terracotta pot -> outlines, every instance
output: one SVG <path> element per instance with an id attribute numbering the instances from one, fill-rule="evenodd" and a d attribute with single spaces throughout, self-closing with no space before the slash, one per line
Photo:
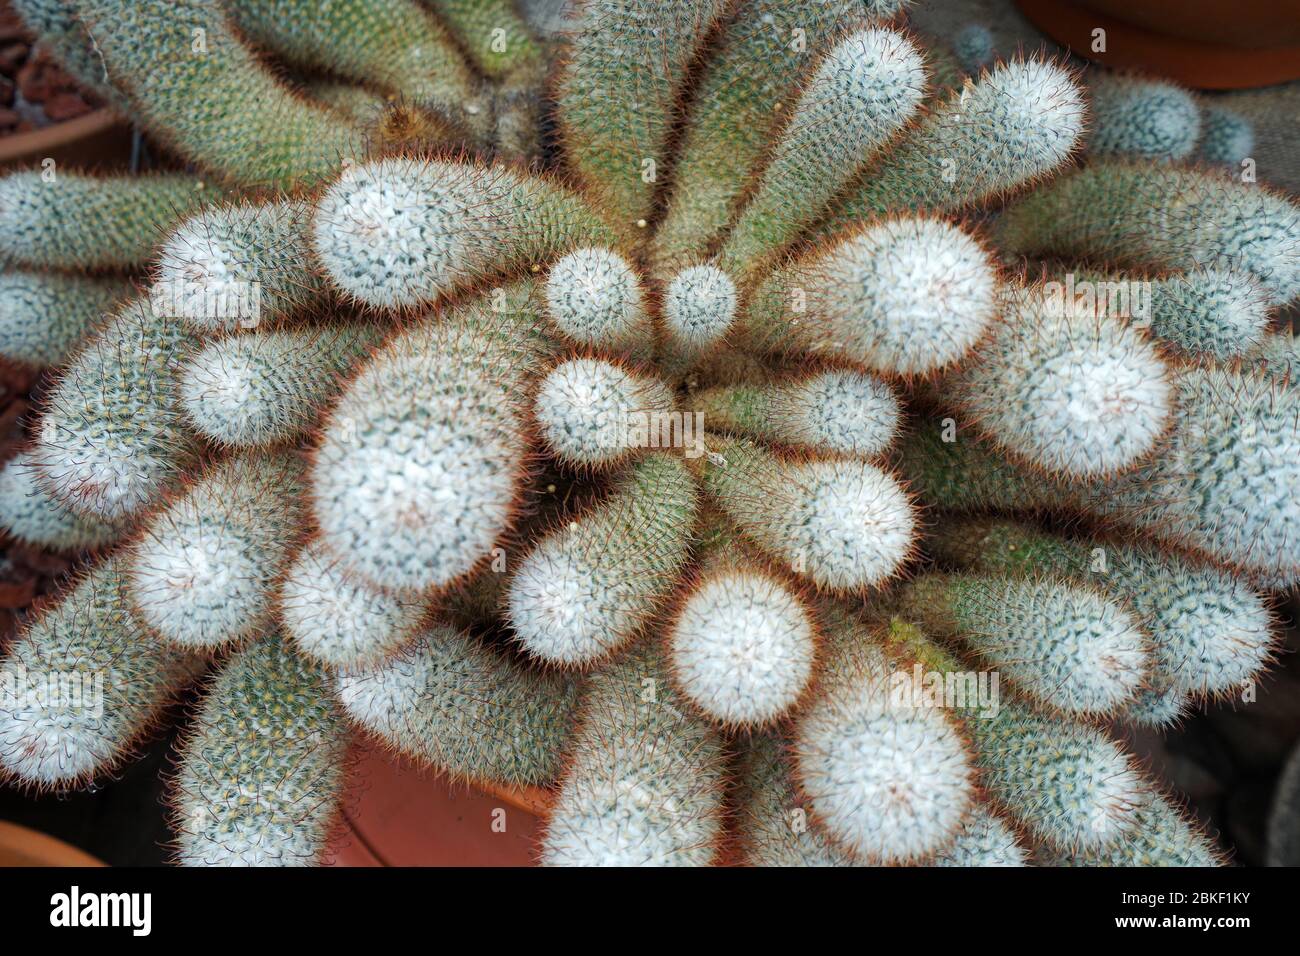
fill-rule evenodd
<path id="1" fill-rule="evenodd" d="M 35 164 L 48 157 L 60 164 L 74 164 L 82 168 L 123 166 L 129 159 L 131 148 L 131 130 L 129 124 L 116 113 L 107 109 L 99 109 L 85 115 L 36 130 L 0 138 L 0 168 Z"/>
<path id="2" fill-rule="evenodd" d="M 336 866 L 526 866 L 534 863 L 534 850 L 547 797 L 545 790 L 503 790 L 492 792 L 449 781 L 445 776 L 418 769 L 409 762 L 367 747 L 357 752 L 355 781 L 344 803 L 343 827 L 329 855 Z"/>
<path id="3" fill-rule="evenodd" d="M 0 867 L 103 867 L 102 862 L 86 853 L 52 837 L 11 823 L 0 821 Z"/>
<path id="4" fill-rule="evenodd" d="M 1136 69 L 1201 89 L 1237 89 L 1269 85 L 1300 79 L 1300 0 L 1175 0 L 1017 0 L 1018 7 L 1035 26 L 1077 55 L 1117 68 Z M 1106 51 L 1093 51 L 1093 30 L 1101 28 L 1106 31 Z"/>

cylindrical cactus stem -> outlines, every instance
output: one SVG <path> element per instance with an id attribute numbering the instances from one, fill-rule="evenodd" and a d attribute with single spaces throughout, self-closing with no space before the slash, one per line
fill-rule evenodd
<path id="1" fill-rule="evenodd" d="M 651 213 L 656 184 L 668 169 L 667 145 L 671 126 L 689 66 L 716 21 L 730 6 L 725 0 L 704 0 L 686 5 L 675 0 L 594 0 L 583 5 L 570 49 L 557 77 L 557 116 L 568 161 L 588 195 L 609 218 L 624 241 L 635 241 Z"/>
<path id="2" fill-rule="evenodd" d="M 521 329 L 541 320 L 530 308 L 516 308 L 510 290 L 500 290 L 506 303 L 499 315 L 477 300 L 436 322 L 417 326 L 392 338 L 370 358 L 343 393 L 326 422 L 313 464 L 311 500 L 324 543 L 357 575 L 371 587 L 408 597 L 450 584 L 479 564 L 512 520 L 526 465 L 525 422 L 515 394 L 525 371 L 539 363 L 539 350 Z"/>
<path id="3" fill-rule="evenodd" d="M 651 254 L 656 274 L 666 275 L 703 260 L 711 244 L 732 218 L 734 208 L 744 192 L 746 174 L 756 167 L 784 112 L 793 104 L 810 63 L 848 29 L 857 27 L 881 5 L 849 0 L 753 0 L 738 7 L 727 22 L 716 49 L 705 68 L 687 115 L 680 154 L 673 166 L 667 210 L 652 239 Z"/>
<path id="4" fill-rule="evenodd" d="M 72 358 L 43 402 L 32 453 L 42 484 L 55 499 L 75 511 L 110 520 L 125 518 L 159 499 L 178 480 L 195 447 L 175 400 L 177 356 L 193 346 L 193 339 L 179 322 L 155 315 L 144 296 L 127 300 Z"/>
<path id="5" fill-rule="evenodd" d="M 1189 355 L 1229 360 L 1246 354 L 1262 340 L 1268 326 L 1274 301 L 1264 287 L 1248 273 L 1217 267 L 1200 267 L 1150 280 L 1131 273 L 1108 273 L 1074 269 L 1056 278 L 1079 295 L 1092 296 L 1111 313 L 1131 317 L 1132 323 L 1148 330 L 1151 335 Z"/>
<path id="6" fill-rule="evenodd" d="M 1083 93 L 1069 70 L 1057 64 L 1033 59 L 1003 63 L 951 92 L 852 186 L 843 195 L 815 231 L 818 237 L 832 236 L 852 224 L 903 210 L 957 211 L 1003 196 L 1047 175 L 1066 161 L 1082 142 L 1085 109 Z"/>
<path id="7" fill-rule="evenodd" d="M 928 413 L 925 417 L 909 422 L 909 430 L 890 457 L 912 493 L 930 507 L 960 512 L 987 511 L 1053 511 L 1072 501 L 1066 487 L 1047 476 L 1037 476 L 1005 460 L 987 441 L 979 437 L 973 427 L 959 425 L 955 418 Z"/>
<path id="8" fill-rule="evenodd" d="M 1009 254 L 1036 255 L 1054 254 L 1140 268 L 1187 270 L 1206 265 L 1251 273 L 1279 303 L 1300 296 L 1300 206 L 1262 186 L 1237 182 L 1220 172 L 1111 160 L 1094 162 L 1059 177 L 1007 207 L 996 225 L 999 246 Z"/>
<path id="9" fill-rule="evenodd" d="M 246 203 L 209 207 L 180 224 L 160 249 L 156 281 L 151 292 L 158 312 L 183 319 L 198 333 L 215 333 L 254 328 L 292 316 L 324 297 L 324 285 L 310 257 L 311 205 L 294 199 L 257 204 Z"/>
<path id="10" fill-rule="evenodd" d="M 645 354 L 654 334 L 637 273 L 631 265 L 615 251 L 604 248 L 579 248 L 559 259 L 550 270 L 545 287 L 547 315 L 565 338 L 580 346 L 591 347 L 610 353 L 627 353 L 637 356 Z"/>
<path id="11" fill-rule="evenodd" d="M 925 684 L 938 679 L 947 703 L 948 689 L 970 735 L 982 788 L 1019 826 L 1041 840 L 1065 851 L 1100 848 L 1131 835 L 1136 824 L 1134 811 L 1148 786 L 1135 769 L 1135 761 L 1112 740 L 1088 724 L 1063 721 L 1059 715 L 1046 716 L 1002 697 L 989 679 L 984 683 L 986 694 L 979 693 L 981 675 L 964 670 L 963 665 L 929 641 L 919 627 L 895 617 L 888 626 L 888 639 L 921 662 Z"/>
<path id="12" fill-rule="evenodd" d="M 210 687 L 180 754 L 179 768 L 172 782 L 172 815 L 177 834 L 177 863 L 188 866 L 302 866 L 320 863 L 338 816 L 346 772 L 347 728 L 337 705 L 331 700 L 323 668 L 294 654 L 279 635 L 268 635 L 228 658 Z"/>
<path id="13" fill-rule="evenodd" d="M 1122 319 L 1057 294 L 1054 284 L 1007 291 L 1007 315 L 969 365 L 957 372 L 946 387 L 962 404 L 981 430 L 1013 458 L 1051 474 L 1082 478 L 1111 474 L 1134 467 L 1167 432 L 1172 418 L 1173 392 L 1170 371 L 1155 345 Z"/>
<path id="14" fill-rule="evenodd" d="M 858 229 L 774 272 L 755 290 L 740 323 L 745 343 L 754 349 L 840 357 L 883 373 L 907 376 L 926 373 L 956 362 L 978 342 L 999 314 L 997 269 L 991 257 L 970 235 L 953 225 L 936 219 L 910 218 L 888 221 Z"/>
<path id="15" fill-rule="evenodd" d="M 1022 867 L 1030 864 L 1030 855 L 1020 843 L 1018 835 L 1001 817 L 983 806 L 976 806 L 965 818 L 953 843 L 931 861 L 931 865 L 942 867 Z"/>
<path id="16" fill-rule="evenodd" d="M 540 855 L 544 866 L 705 866 L 715 862 L 723 833 L 726 768 L 724 746 L 718 732 L 684 706 L 672 688 L 659 653 L 646 644 L 593 675 L 580 707 L 580 724 L 572 742 L 569 767 L 546 824 Z"/>
<path id="17" fill-rule="evenodd" d="M 40 482 L 37 468 L 30 451 L 21 451 L 6 463 L 0 473 L 0 529 L 14 539 L 34 547 L 63 552 L 80 551 L 99 547 L 116 539 L 122 530 L 115 523 L 71 510 L 50 495 Z"/>
<path id="18" fill-rule="evenodd" d="M 1169 799 L 1153 789 L 1139 797 L 1132 812 L 1133 825 L 1124 837 L 1101 846 L 1087 846 L 1069 849 L 1045 845 L 1036 855 L 1039 863 L 1050 866 L 1126 867 L 1137 868 L 1164 867 L 1212 867 L 1225 865 L 1225 855 L 1198 823 L 1190 818 Z"/>
<path id="19" fill-rule="evenodd" d="M 1135 472 L 1089 485 L 1083 492 L 1084 503 L 1091 511 L 1133 525 L 1263 581 L 1300 581 L 1300 542 L 1293 530 L 1299 517 L 1294 489 L 1300 486 L 1300 444 L 1300 383 L 1282 382 L 1261 373 L 1206 366 L 1181 370 L 1177 380 L 1177 408 L 1172 435 L 1159 456 Z"/>
<path id="20" fill-rule="evenodd" d="M 953 575 L 927 574 L 911 582 L 900 597 L 899 614 L 920 621 L 926 633 L 960 638 L 979 658 L 1011 680 L 1017 689 L 1049 708 L 1069 715 L 1110 715 L 1123 707 L 1145 683 L 1152 667 L 1152 642 L 1137 615 L 1096 589 L 1057 577 L 992 574 Z"/>
<path id="21" fill-rule="evenodd" d="M 946 519 L 926 541 L 926 551 L 942 561 L 982 574 L 1062 575 L 1087 582 L 1129 604 L 1153 640 L 1153 689 L 1168 689 L 1180 697 L 1235 693 L 1256 677 L 1274 653 L 1270 611 L 1262 595 L 1231 574 L 1214 567 L 1195 563 L 1171 551 L 1103 539 L 1086 540 L 1045 533 L 1027 524 L 988 518 Z"/>
<path id="22" fill-rule="evenodd" d="M 290 188 L 320 181 L 336 170 L 343 159 L 361 155 L 365 149 L 361 130 L 333 112 L 301 98 L 279 82 L 231 27 L 225 7 L 207 0 L 78 0 L 80 12 L 110 73 L 128 95 L 134 115 L 145 128 L 184 157 L 240 185 Z"/>
<path id="23" fill-rule="evenodd" d="M 302 653 L 336 669 L 356 669 L 376 666 L 413 641 L 429 608 L 428 602 L 389 595 L 370 588 L 350 577 L 341 563 L 316 539 L 302 549 L 286 570 L 278 601 L 279 618 L 285 633 Z"/>
<path id="24" fill-rule="evenodd" d="M 204 650 L 220 648 L 261 633 L 271 616 L 276 583 L 289 560 L 301 518 L 302 464 L 292 455 L 257 456 L 232 458 L 216 467 L 151 518 L 141 537 L 131 545 L 127 561 L 133 604 L 144 622 L 159 635 L 181 647 Z"/>
<path id="25" fill-rule="evenodd" d="M 729 528 L 718 528 L 710 553 L 684 589 L 665 630 L 666 654 L 675 682 L 685 698 L 708 718 L 728 727 L 754 727 L 770 724 L 792 710 L 807 692 L 814 675 L 819 635 L 813 612 L 798 589 L 743 553 L 741 544 Z"/>
<path id="26" fill-rule="evenodd" d="M 907 37 L 888 29 L 872 28 L 852 32 L 829 49 L 812 73 L 790 113 L 789 123 L 780 131 L 765 170 L 714 261 L 721 269 L 739 278 L 744 286 L 806 227 L 817 220 L 843 186 L 912 119 L 918 108 L 926 85 L 922 55 Z"/>
<path id="27" fill-rule="evenodd" d="M 385 308 L 413 307 L 430 302 L 484 278 L 523 266 L 543 264 L 579 246 L 612 242 L 612 233 L 577 195 L 544 178 L 506 167 L 472 162 L 454 163 L 396 158 L 349 166 L 318 200 L 312 239 L 317 258 L 331 280 L 348 295 L 362 304 Z M 397 259 L 391 253 L 395 247 L 404 251 Z"/>
<path id="28" fill-rule="evenodd" d="M 434 624 L 386 660 L 371 666 L 343 669 L 333 679 L 334 690 L 349 718 L 400 752 L 449 774 L 454 780 L 513 786 L 547 785 L 560 775 L 570 737 L 580 682 L 565 675 L 529 667 L 444 624 Z"/>
<path id="29" fill-rule="evenodd" d="M 832 369 L 751 384 L 713 387 L 694 393 L 689 400 L 694 411 L 703 416 L 703 424 L 712 430 L 739 433 L 756 439 L 803 448 L 817 455 L 843 455 L 870 459 L 878 457 L 891 445 L 899 430 L 901 409 L 898 397 L 888 384 L 858 371 Z"/>
<path id="30" fill-rule="evenodd" d="M 12 0 L 11 6 L 37 40 L 49 50 L 80 87 L 92 92 L 123 116 L 129 114 L 129 106 L 123 94 L 117 89 L 100 56 L 96 53 L 93 41 L 78 15 L 76 0 Z"/>
<path id="31" fill-rule="evenodd" d="M 12 643 L 0 665 L 0 685 L 7 689 L 0 697 L 0 772 L 36 789 L 65 788 L 86 784 L 128 759 L 139 740 L 149 732 L 165 706 L 198 670 L 198 658 L 147 632 L 129 609 L 125 576 L 118 558 L 111 558 L 91 570 L 28 623 Z"/>
<path id="32" fill-rule="evenodd" d="M 483 138 L 491 128 L 490 102 L 446 27 L 414 0 L 386 0 L 382 5 L 365 0 L 333 0 L 325 5 L 307 0 L 236 0 L 228 5 L 236 23 L 251 39 L 297 65 L 381 88 L 420 106 L 434 110 L 452 123 Z"/>
<path id="33" fill-rule="evenodd" d="M 817 699 L 799 719 L 793 742 L 796 771 L 803 793 L 810 799 L 812 816 L 847 853 L 882 865 L 918 861 L 948 847 L 972 806 L 975 788 L 972 760 L 959 726 L 942 709 L 916 705 L 909 693 L 913 661 L 895 659 L 885 651 L 881 637 L 847 614 L 826 606 L 822 614 L 826 627 L 825 661 Z"/>
<path id="34" fill-rule="evenodd" d="M 587 666 L 611 654 L 639 634 L 670 591 L 687 558 L 699 496 L 689 472 L 675 452 L 650 452 L 628 468 L 609 498 L 542 539 L 524 559 L 508 586 L 507 617 L 521 646 L 539 659 L 565 666 Z"/>
<path id="35" fill-rule="evenodd" d="M 0 273 L 0 358 L 24 368 L 36 369 L 61 364 L 77 343 L 102 320 L 116 302 L 131 293 L 131 285 L 124 280 L 13 270 Z"/>
<path id="36" fill-rule="evenodd" d="M 634 450 L 638 437 L 651 431 L 659 438 L 661 421 L 681 421 L 681 413 L 672 413 L 675 400 L 671 389 L 657 378 L 631 371 L 616 363 L 594 358 L 575 358 L 562 362 L 551 370 L 541 382 L 534 400 L 534 413 L 544 441 L 556 457 L 578 468 L 605 468 L 625 460 Z"/>
<path id="37" fill-rule="evenodd" d="M 300 436 L 316 419 L 320 412 L 345 386 L 344 374 L 378 341 L 380 329 L 372 325 L 350 324 L 289 331 L 258 332 L 213 340 L 188 359 L 180 373 L 179 397 L 186 416 L 199 433 L 221 445 L 239 448 L 264 447 Z"/>
<path id="38" fill-rule="evenodd" d="M 42 171 L 16 172 L 0 177 L 0 259 L 30 268 L 77 271 L 89 269 L 131 270 L 149 262 L 164 233 L 202 203 L 213 199 L 217 192 L 193 175 L 172 173 L 141 176 L 96 176 L 54 168 L 48 175 Z"/>
<path id="39" fill-rule="evenodd" d="M 1170 82 L 1108 71 L 1098 71 L 1089 77 L 1091 127 L 1086 146 L 1093 156 L 1126 156 L 1156 161 L 1184 160 L 1193 152 L 1200 134 L 1200 110 L 1191 93 Z"/>
<path id="40" fill-rule="evenodd" d="M 1292 331 L 1280 331 L 1274 333 L 1266 334 L 1248 356 L 1248 361 L 1256 370 L 1281 381 L 1300 382 L 1300 340 Z"/>
<path id="41" fill-rule="evenodd" d="M 521 67 L 540 60 L 542 53 L 526 21 L 520 16 L 512 0 L 433 0 L 432 6 L 461 43 L 476 67 L 491 78 L 501 79 Z"/>
<path id="42" fill-rule="evenodd" d="M 706 441 L 711 453 L 701 461 L 703 486 L 737 527 L 766 553 L 821 588 L 850 592 L 880 586 L 896 573 L 913 552 L 917 521 L 911 499 L 893 475 L 871 464 L 857 460 L 805 461 L 779 457 L 749 441 L 710 436 Z"/>
<path id="43" fill-rule="evenodd" d="M 1201 115 L 1201 139 L 1197 149 L 1198 158 L 1210 163 L 1226 164 L 1235 167 L 1252 154 L 1255 146 L 1254 128 L 1248 119 L 1230 110 L 1217 106 L 1204 106 Z"/>
<path id="44" fill-rule="evenodd" d="M 738 294 L 736 285 L 731 276 L 710 264 L 686 268 L 671 278 L 664 292 L 662 310 L 663 343 L 660 363 L 664 370 L 674 377 L 680 375 L 709 351 L 721 346 L 736 317 Z"/>

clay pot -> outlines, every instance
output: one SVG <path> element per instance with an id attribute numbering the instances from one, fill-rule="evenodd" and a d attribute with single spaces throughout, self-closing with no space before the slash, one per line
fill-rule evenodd
<path id="1" fill-rule="evenodd" d="M 103 863 L 86 853 L 52 837 L 11 823 L 0 821 L 0 867 L 102 867 Z"/>
<path id="2" fill-rule="evenodd" d="M 1264 86 L 1300 79 L 1300 0 L 1176 0 L 1016 0 L 1021 11 L 1036 27 L 1077 55 L 1116 68 L 1136 69 L 1201 89 L 1237 89 Z M 1099 28 L 1106 30 L 1105 51 L 1093 50 L 1093 31 Z"/>

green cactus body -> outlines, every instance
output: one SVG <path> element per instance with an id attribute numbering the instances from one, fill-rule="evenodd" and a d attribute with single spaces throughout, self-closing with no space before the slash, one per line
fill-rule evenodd
<path id="1" fill-rule="evenodd" d="M 329 111 L 299 97 L 277 81 L 233 31 L 223 8 L 212 0 L 77 0 L 82 15 L 111 76 L 121 85 L 143 125 L 176 151 L 222 177 L 243 186 L 288 187 L 315 183 L 331 175 L 343 159 L 358 156 L 364 150 L 360 130 Z"/>
<path id="2" fill-rule="evenodd" d="M 843 186 L 910 121 L 920 105 L 924 89 L 923 57 L 905 36 L 886 29 L 872 28 L 848 34 L 828 51 L 809 78 L 778 137 L 754 190 L 713 262 L 746 285 L 771 258 L 795 239 L 803 228 L 815 221 Z"/>
<path id="3" fill-rule="evenodd" d="M 300 517 L 296 504 L 302 495 L 301 465 L 293 456 L 235 457 L 219 465 L 151 519 L 140 538 L 131 547 L 128 563 L 134 604 L 142 619 L 158 634 L 182 647 L 211 650 L 261 634 L 270 618 L 274 585 L 287 563 Z"/>
<path id="4" fill-rule="evenodd" d="M 1035 182 L 1060 167 L 1081 144 L 1085 109 L 1082 92 L 1068 70 L 1052 63 L 1034 59 L 1004 63 L 976 79 L 970 79 L 929 110 L 922 121 L 848 189 L 816 231 L 817 238 L 833 235 L 854 223 L 905 210 L 957 211 L 1004 195 Z"/>
<path id="5" fill-rule="evenodd" d="M 151 294 L 157 299 L 156 306 L 162 313 L 182 318 L 198 333 L 218 333 L 253 328 L 304 312 L 305 307 L 319 302 L 324 296 L 323 286 L 310 259 L 309 235 L 311 208 L 303 202 L 289 200 L 278 202 L 211 207 L 180 224 L 160 249 L 157 278 Z"/>
<path id="6" fill-rule="evenodd" d="M 1181 160 L 1191 155 L 1200 136 L 1200 110 L 1193 96 L 1185 90 L 1171 83 L 1118 73 L 1100 72 L 1090 83 L 1092 128 L 1088 140 L 1088 150 L 1095 156 L 1127 156 L 1159 161 Z"/>
<path id="7" fill-rule="evenodd" d="M 8 461 L 0 472 L 0 527 L 11 537 L 30 546 L 64 552 L 97 548 L 114 540 L 122 530 L 114 523 L 71 510 L 53 497 L 41 484 L 37 467 L 30 452 L 24 450 Z"/>
<path id="8" fill-rule="evenodd" d="M 61 65 L 80 86 L 92 92 L 121 113 L 127 113 L 128 104 L 124 96 L 116 89 L 101 57 L 96 51 L 91 37 L 78 17 L 78 0 L 12 0 L 11 5 L 32 33 L 49 48 Z"/>
<path id="9" fill-rule="evenodd" d="M 845 455 L 873 459 L 889 448 L 899 429 L 901 411 L 897 396 L 887 384 L 859 372 L 832 370 L 751 385 L 720 386 L 696 392 L 690 399 L 694 410 L 703 415 L 705 424 L 712 429 L 740 433 L 756 439 L 803 448 L 820 455 Z"/>
<path id="10" fill-rule="evenodd" d="M 582 7 L 580 21 L 558 78 L 557 112 L 569 163 L 593 201 L 608 213 L 622 239 L 635 242 L 639 226 L 650 214 L 656 182 L 669 165 L 665 145 L 687 69 L 713 25 L 729 6 L 724 0 L 705 0 L 689 4 L 665 0 L 593 0 Z"/>
<path id="11" fill-rule="evenodd" d="M 175 398 L 176 356 L 194 343 L 179 323 L 158 316 L 144 297 L 126 301 L 73 357 L 44 401 L 32 453 L 43 487 L 59 502 L 76 511 L 108 520 L 123 519 L 159 499 L 179 478 L 193 454 L 193 440 L 186 431 Z"/>
<path id="12" fill-rule="evenodd" d="M 337 817 L 344 784 L 344 758 L 348 741 L 345 722 L 327 691 L 327 679 L 321 668 L 290 652 L 280 637 L 270 634 L 228 658 L 212 682 L 183 750 L 173 785 L 172 808 L 177 834 L 176 862 L 189 866 L 301 866 L 320 863 Z"/>
<path id="13" fill-rule="evenodd" d="M 507 619 L 514 629 L 516 640 L 530 653 L 550 663 L 568 666 L 587 666 L 617 650 L 637 635 L 657 610 L 683 568 L 691 538 L 699 496 L 688 470 L 672 452 L 651 452 L 630 466 L 609 498 L 540 540 L 524 559 L 508 586 Z"/>
<path id="14" fill-rule="evenodd" d="M 927 550 L 939 559 L 985 574 L 1061 575 L 1088 582 L 1129 605 L 1153 640 L 1154 667 L 1148 694 L 1172 694 L 1180 703 L 1184 697 L 1233 693 L 1255 678 L 1271 656 L 1273 642 L 1269 610 L 1262 596 L 1236 577 L 1212 566 L 1196 564 L 1174 553 L 1100 539 L 1089 541 L 1044 533 L 1024 524 L 988 519 L 968 519 L 946 523 L 927 541 Z"/>
<path id="15" fill-rule="evenodd" d="M 1042 864 L 1054 866 L 1129 867 L 1210 867 L 1224 865 L 1224 856 L 1198 825 L 1190 820 L 1165 797 L 1153 792 L 1141 796 L 1133 812 L 1134 824 L 1126 837 L 1100 847 L 1084 847 L 1071 851 L 1047 846 L 1039 855 Z"/>
<path id="16" fill-rule="evenodd" d="M 317 202 L 313 232 L 313 248 L 329 279 L 362 304 L 386 308 L 418 306 L 494 274 L 556 258 L 578 246 L 611 242 L 613 235 L 579 197 L 543 178 L 503 166 L 404 159 L 389 159 L 348 167 Z M 389 255 L 390 244 L 400 244 L 405 252 L 399 257 Z"/>
<path id="17" fill-rule="evenodd" d="M 853 0 L 754 0 L 739 7 L 728 21 L 718 49 L 701 80 L 689 112 L 680 154 L 674 164 L 667 211 L 652 240 L 651 253 L 657 273 L 668 274 L 703 260 L 711 245 L 730 221 L 744 191 L 744 181 L 736 172 L 755 168 L 783 113 L 796 97 L 808 63 L 846 29 L 860 25 L 876 5 Z"/>
<path id="18" fill-rule="evenodd" d="M 593 676 L 581 703 L 579 727 L 573 741 L 569 767 L 547 821 L 541 848 L 541 863 L 553 866 L 704 866 L 714 862 L 723 832 L 723 790 L 727 774 L 723 741 L 704 720 L 688 712 L 677 698 L 658 655 L 648 647 L 629 654 Z"/>
<path id="19" fill-rule="evenodd" d="M 918 620 L 929 634 L 960 637 L 979 657 L 1014 682 L 1017 689 L 1048 707 L 1069 714 L 1104 715 L 1122 707 L 1144 684 L 1151 666 L 1149 637 L 1133 614 L 1096 590 L 1059 579 L 984 574 L 963 576 L 925 575 L 909 584 L 899 611 Z"/>
<path id="20" fill-rule="evenodd" d="M 1260 186 L 1235 182 L 1222 173 L 1113 160 L 1096 162 L 1063 175 L 1008 207 L 996 225 L 996 239 L 1005 253 L 1031 255 L 1056 254 L 1140 268 L 1183 270 L 1206 266 L 1238 270 L 1252 275 L 1277 302 L 1288 302 L 1300 294 L 1300 206 Z"/>
<path id="21" fill-rule="evenodd" d="M 403 754 L 428 763 L 458 780 L 514 786 L 546 785 L 560 775 L 580 683 L 563 675 L 527 667 L 440 623 L 419 632 L 414 640 L 384 661 L 370 666 L 343 669 L 333 678 L 334 690 L 348 717 Z"/>
<path id="22" fill-rule="evenodd" d="M 129 756 L 185 682 L 199 671 L 198 658 L 149 633 L 130 612 L 125 573 L 118 558 L 111 558 L 87 572 L 56 601 L 31 620 L 12 643 L 0 664 L 0 682 L 8 689 L 0 701 L 0 772 L 39 789 L 73 787 L 112 771 Z"/>
<path id="23" fill-rule="evenodd" d="M 131 291 L 129 283 L 119 280 L 14 270 L 0 273 L 0 357 L 21 367 L 42 368 L 60 364 L 84 336 L 110 311 L 112 306 Z"/>
<path id="24" fill-rule="evenodd" d="M 1290 330 L 1265 335 L 1248 357 L 1249 361 L 1258 370 L 1278 380 L 1289 382 L 1300 382 L 1300 341 Z"/>
<path id="25" fill-rule="evenodd" d="M 769 555 L 818 586 L 846 592 L 881 586 L 910 556 L 917 522 L 911 501 L 893 475 L 869 463 L 852 460 L 798 462 L 782 459 L 749 441 L 709 437 L 710 453 L 703 466 L 703 486 L 743 533 Z"/>
<path id="26" fill-rule="evenodd" d="M 327 4 L 296 0 L 236 0 L 228 5 L 237 26 L 254 41 L 303 67 L 326 70 L 347 80 L 371 84 L 400 95 L 414 103 L 431 108 L 458 125 L 483 134 L 491 121 L 489 105 L 470 67 L 465 62 L 446 28 L 415 0 L 387 0 L 382 4 L 363 0 L 334 0 Z"/>
<path id="27" fill-rule="evenodd" d="M 0 258 L 29 268 L 77 271 L 89 269 L 131 270 L 140 267 L 150 259 L 160 240 L 160 234 L 173 226 L 203 202 L 215 199 L 215 191 L 194 176 L 183 174 L 162 174 L 136 177 L 88 175 L 54 168 L 53 179 L 38 171 L 11 173 L 0 178 Z"/>
<path id="28" fill-rule="evenodd" d="M 1205 106 L 1201 114 L 1201 138 L 1197 151 L 1198 157 L 1207 162 L 1225 164 L 1235 167 L 1243 160 L 1251 156 L 1255 146 L 1255 130 L 1248 119 L 1230 110 L 1215 106 Z"/>
<path id="29" fill-rule="evenodd" d="M 343 325 L 299 331 L 263 332 L 227 337 L 210 342 L 189 358 L 180 374 L 179 397 L 188 420 L 202 435 L 222 445 L 239 448 L 263 447 L 299 436 L 314 423 L 322 410 L 345 386 L 344 375 L 379 338 L 379 328 L 366 325 Z"/>
<path id="30" fill-rule="evenodd" d="M 527 24 L 518 13 L 512 0 L 434 0 L 433 7 L 460 40 L 474 63 L 485 75 L 499 79 L 538 60 L 541 52 Z"/>
<path id="31" fill-rule="evenodd" d="M 744 343 L 755 349 L 839 357 L 881 372 L 906 376 L 932 371 L 957 361 L 985 335 L 1000 310 L 996 272 L 989 255 L 967 233 L 948 223 L 933 219 L 909 218 L 885 222 L 851 233 L 773 273 L 755 291 L 742 318 Z"/>

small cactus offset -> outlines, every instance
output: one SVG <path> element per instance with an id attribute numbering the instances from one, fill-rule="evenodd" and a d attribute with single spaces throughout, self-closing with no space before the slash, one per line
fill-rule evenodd
<path id="1" fill-rule="evenodd" d="M 115 772 L 180 698 L 192 703 L 170 789 L 178 864 L 285 865 L 325 862 L 348 794 L 351 744 L 367 741 L 465 784 L 532 791 L 547 808 L 535 857 L 551 866 L 1219 865 L 1231 855 L 1123 743 L 1125 727 L 1172 729 L 1190 711 L 1244 698 L 1279 650 L 1270 591 L 1300 586 L 1300 357 L 1278 313 L 1300 297 L 1300 204 L 1280 190 L 1235 176 L 1251 125 L 1165 81 L 1074 67 L 1043 54 L 998 58 L 992 29 L 959 19 L 941 44 L 908 29 L 904 2 L 586 0 L 564 39 L 542 39 L 508 1 L 20 0 L 29 27 L 189 171 L 128 175 L 33 169 L 0 176 L 0 361 L 43 376 L 21 450 L 0 469 L 0 527 L 14 541 L 80 561 L 73 580 L 31 614 L 0 660 L 1 691 L 51 677 L 103 682 L 101 706 L 35 692 L 0 696 L 0 776 L 37 791 L 89 785 Z"/>

